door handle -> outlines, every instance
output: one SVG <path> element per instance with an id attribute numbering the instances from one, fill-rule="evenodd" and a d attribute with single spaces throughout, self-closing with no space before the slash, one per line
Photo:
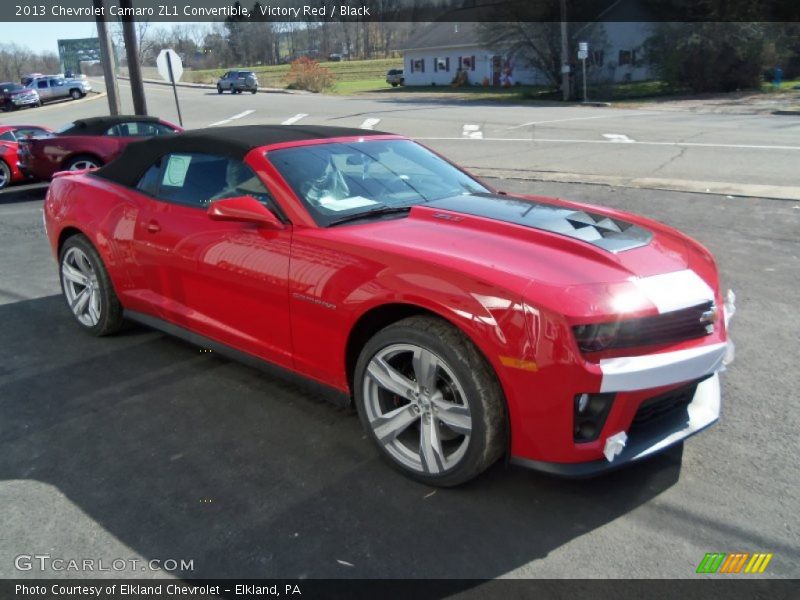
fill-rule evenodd
<path id="1" fill-rule="evenodd" d="M 161 228 L 158 222 L 154 220 L 151 220 L 146 226 L 147 231 L 151 233 L 155 233 L 160 231 L 162 229 Z"/>

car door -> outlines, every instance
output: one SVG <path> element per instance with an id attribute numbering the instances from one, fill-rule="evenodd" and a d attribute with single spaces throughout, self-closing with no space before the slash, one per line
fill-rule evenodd
<path id="1" fill-rule="evenodd" d="M 36 80 L 35 87 L 39 95 L 41 101 L 53 99 L 53 94 L 49 86 L 49 79 L 40 79 Z"/>
<path id="2" fill-rule="evenodd" d="M 292 367 L 289 319 L 288 281 L 291 228 L 275 232 L 251 223 L 216 221 L 207 216 L 209 204 L 226 197 L 251 195 L 271 208 L 276 209 L 265 187 L 255 174 L 241 161 L 208 154 L 172 154 L 162 158 L 140 181 L 142 202 L 137 219 L 134 237 L 134 250 L 139 268 L 139 288 L 148 298 L 157 316 L 202 335 L 284 366 Z"/>

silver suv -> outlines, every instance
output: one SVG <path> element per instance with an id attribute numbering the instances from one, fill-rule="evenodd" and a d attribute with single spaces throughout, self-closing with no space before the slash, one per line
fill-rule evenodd
<path id="1" fill-rule="evenodd" d="M 69 79 L 59 76 L 50 75 L 46 76 L 34 77 L 26 87 L 33 89 L 37 92 L 41 101 L 44 102 L 71 97 L 72 99 L 76 100 L 83 97 L 92 90 L 88 81 L 79 78 Z"/>
<path id="2" fill-rule="evenodd" d="M 217 83 L 217 90 L 220 95 L 226 90 L 230 90 L 232 94 L 239 93 L 243 91 L 248 91 L 255 95 L 258 89 L 258 81 L 253 71 L 244 71 L 235 70 L 224 73 Z"/>

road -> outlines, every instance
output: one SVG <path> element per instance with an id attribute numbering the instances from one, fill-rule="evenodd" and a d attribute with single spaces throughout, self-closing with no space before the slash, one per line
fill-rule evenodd
<path id="1" fill-rule="evenodd" d="M 0 503 L 4 520 L 0 540 L 0 577 L 41 577 L 41 570 L 15 571 L 14 556 L 39 553 L 61 558 L 193 560 L 193 569 L 174 573 L 183 577 L 433 577 L 696 578 L 695 570 L 706 552 L 774 552 L 765 577 L 800 577 L 800 527 L 797 510 L 800 444 L 795 400 L 800 382 L 797 369 L 800 206 L 795 202 L 538 182 L 538 192 L 633 210 L 666 222 L 698 238 L 718 257 L 723 283 L 738 293 L 738 311 L 731 326 L 738 359 L 723 376 L 725 398 L 722 422 L 664 455 L 596 480 L 565 481 L 498 464 L 473 483 L 454 490 L 437 490 L 409 481 L 385 466 L 376 456 L 354 416 L 319 401 L 306 390 L 141 327 L 111 338 L 95 339 L 79 332 L 60 297 L 56 269 L 41 228 L 42 187 L 0 195 L 0 325 Z M 94 575 L 156 577 L 170 574 L 133 569 Z M 497 183 L 513 192 L 529 188 L 531 183 L 511 180 Z M 76 576 L 63 570 L 46 576 Z"/>
<path id="2" fill-rule="evenodd" d="M 761 196 L 800 199 L 800 118 L 767 114 L 711 114 L 657 109 L 627 109 L 572 106 L 525 106 L 433 99 L 426 102 L 420 95 L 387 89 L 385 93 L 349 97 L 302 94 L 218 94 L 212 89 L 182 87 L 178 89 L 186 128 L 264 123 L 275 124 L 323 124 L 370 128 L 407 135 L 421 141 L 481 175 L 592 182 L 689 191 L 720 191 L 729 195 Z M 98 98 L 88 102 L 57 104 L 33 111 L 2 115 L 3 122 L 20 123 L 32 121 L 55 127 L 76 118 L 107 113 L 106 99 Z M 178 122 L 171 87 L 149 83 L 145 87 L 150 113 Z M 120 81 L 124 112 L 132 112 L 129 83 Z M 103 89 L 102 81 L 92 81 L 95 89 Z"/>

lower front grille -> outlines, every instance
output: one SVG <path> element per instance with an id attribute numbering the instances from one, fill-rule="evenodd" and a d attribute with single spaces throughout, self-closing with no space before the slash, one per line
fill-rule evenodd
<path id="1" fill-rule="evenodd" d="M 647 400 L 641 404 L 632 422 L 629 433 L 671 420 L 683 423 L 688 422 L 689 417 L 687 408 L 694 398 L 698 385 L 703 380 L 697 380 L 685 386 Z"/>

